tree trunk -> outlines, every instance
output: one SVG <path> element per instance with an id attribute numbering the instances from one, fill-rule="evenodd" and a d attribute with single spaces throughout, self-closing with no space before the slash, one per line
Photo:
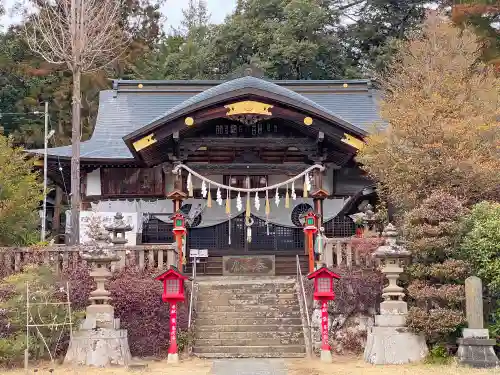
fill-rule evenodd
<path id="1" fill-rule="evenodd" d="M 70 244 L 79 244 L 79 221 L 81 199 L 80 190 L 80 151 L 81 129 L 81 73 L 78 69 L 73 72 L 73 85 L 72 108 L 72 146 L 71 169 L 71 213 L 70 226 L 71 230 L 70 239 Z"/>

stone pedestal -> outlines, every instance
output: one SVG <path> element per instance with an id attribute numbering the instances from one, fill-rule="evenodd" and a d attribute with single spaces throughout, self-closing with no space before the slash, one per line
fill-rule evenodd
<path id="1" fill-rule="evenodd" d="M 497 340 L 490 339 L 488 330 L 483 328 L 483 308 L 482 285 L 481 279 L 473 276 L 466 279 L 465 283 L 466 305 L 466 314 L 469 327 L 462 330 L 463 338 L 459 338 L 457 342 L 459 346 L 457 353 L 457 357 L 460 364 L 470 366 L 476 368 L 489 368 L 500 367 L 500 362 L 494 350 L 494 346 Z"/>
<path id="2" fill-rule="evenodd" d="M 82 329 L 73 333 L 65 359 L 66 363 L 99 367 L 106 367 L 112 365 L 128 366 L 131 361 L 131 356 L 128 343 L 127 331 L 122 329 L 104 328 L 96 329 Z"/>
<path id="3" fill-rule="evenodd" d="M 375 316 L 375 326 L 368 329 L 367 342 L 364 354 L 365 361 L 372 364 L 403 364 L 421 361 L 428 353 L 425 337 L 409 332 L 406 327 L 407 305 L 405 301 L 394 301 L 390 300 L 381 303 L 380 309 L 382 314 Z"/>
<path id="4" fill-rule="evenodd" d="M 127 331 L 120 328 L 120 320 L 114 318 L 114 308 L 109 303 L 111 299 L 110 292 L 105 289 L 105 283 L 112 275 L 108 268 L 112 262 L 120 259 L 112 249 L 95 244 L 88 246 L 82 257 L 93 266 L 90 274 L 94 279 L 97 285 L 96 290 L 92 291 L 89 299 L 91 303 L 86 310 L 86 318 L 78 331 L 73 332 L 65 359 L 65 363 L 98 367 L 104 367 L 112 365 L 128 366 L 131 362 L 131 355 L 128 344 Z M 124 244 L 125 232 L 131 230 L 130 226 L 124 225 L 122 215 L 118 213 L 115 217 L 113 224 L 105 228 L 114 234 L 111 240 L 114 246 Z"/>
<path id="5" fill-rule="evenodd" d="M 383 290 L 382 296 L 385 300 L 380 305 L 380 315 L 375 316 L 375 326 L 368 329 L 367 342 L 364 353 L 364 360 L 369 363 L 378 365 L 391 364 L 402 364 L 422 361 L 428 353 L 425 337 L 410 332 L 406 326 L 406 320 L 408 312 L 407 303 L 403 300 L 405 296 L 403 288 L 396 284 L 403 269 L 401 265 L 402 259 L 410 255 L 408 251 L 397 244 L 396 237 L 397 233 L 394 227 L 389 223 L 384 232 L 384 236 L 387 238 L 385 244 L 377 249 L 374 255 L 382 260 L 384 264 L 382 271 L 388 280 L 388 284 Z"/>

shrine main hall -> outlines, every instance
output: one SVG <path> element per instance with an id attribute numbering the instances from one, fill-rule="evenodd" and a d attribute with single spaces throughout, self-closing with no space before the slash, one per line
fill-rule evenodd
<path id="1" fill-rule="evenodd" d="M 326 237 L 351 237 L 357 228 L 350 215 L 363 210 L 368 204 L 375 205 L 377 197 L 374 185 L 356 162 L 355 157 L 369 131 L 381 122 L 377 104 L 378 93 L 369 80 L 324 80 L 272 81 L 249 75 L 226 81 L 191 80 L 181 81 L 147 81 L 115 80 L 111 89 L 101 91 L 96 125 L 90 139 L 81 143 L 81 194 L 80 241 L 85 242 L 89 217 L 97 212 L 107 221 L 120 211 L 133 229 L 127 236 L 129 245 L 174 243 L 172 213 L 181 212 L 185 215 L 187 231 L 185 247 L 189 264 L 189 249 L 207 249 L 213 264 L 211 274 L 219 274 L 223 256 L 256 254 L 295 259 L 296 255 L 303 256 L 306 245 L 303 216 L 313 210 Z M 69 189 L 71 149 L 70 145 L 48 149 L 48 176 L 55 184 Z M 43 150 L 30 151 L 43 155 Z"/>

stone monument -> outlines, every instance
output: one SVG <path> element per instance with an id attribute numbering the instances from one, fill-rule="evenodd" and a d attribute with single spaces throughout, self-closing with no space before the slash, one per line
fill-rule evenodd
<path id="1" fill-rule="evenodd" d="M 494 347 L 496 340 L 490 339 L 488 330 L 484 328 L 483 321 L 483 304 L 482 283 L 480 278 L 473 276 L 465 279 L 466 311 L 466 315 L 468 324 L 468 328 L 463 329 L 463 338 L 458 339 L 459 348 L 457 354 L 459 363 L 477 368 L 490 368 L 500 366 L 499 360 L 495 354 Z"/>
<path id="2" fill-rule="evenodd" d="M 88 244 L 81 257 L 92 265 L 90 276 L 94 278 L 97 285 L 96 290 L 92 291 L 89 299 L 91 303 L 86 309 L 86 317 L 78 331 L 73 332 L 65 359 L 65 363 L 102 367 L 110 365 L 130 365 L 131 357 L 128 342 L 127 330 L 120 329 L 120 321 L 114 317 L 114 308 L 109 303 L 111 299 L 110 292 L 105 289 L 105 283 L 112 275 L 109 269 L 111 262 L 120 260 L 114 250 L 114 246 L 106 247 L 102 244 L 102 237 L 100 242 Z M 112 224 L 105 228 L 113 234 L 111 241 L 115 246 L 125 244 L 125 232 L 131 230 L 130 226 L 124 223 L 122 214 L 117 213 Z"/>
<path id="3" fill-rule="evenodd" d="M 396 284 L 403 269 L 401 265 L 404 259 L 410 257 L 410 252 L 403 247 L 397 244 L 397 232 L 393 224 L 388 224 L 382 236 L 386 237 L 385 244 L 381 246 L 375 251 L 374 256 L 382 260 L 383 265 L 382 272 L 388 280 L 388 284 L 383 290 L 382 296 L 384 300 L 380 305 L 380 315 L 375 316 L 375 325 L 368 330 L 367 341 L 364 353 L 365 362 L 378 365 L 385 364 L 402 364 L 421 361 L 428 353 L 425 337 L 410 332 L 406 326 L 406 321 L 408 310 L 407 304 L 404 300 L 404 289 Z"/>

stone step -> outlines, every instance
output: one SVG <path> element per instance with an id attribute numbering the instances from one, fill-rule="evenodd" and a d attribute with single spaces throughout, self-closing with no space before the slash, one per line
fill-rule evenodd
<path id="1" fill-rule="evenodd" d="M 240 317 L 253 317 L 257 318 L 270 317 L 301 317 L 300 308 L 296 306 L 289 307 L 285 309 L 281 307 L 280 308 L 267 306 L 245 306 L 236 308 L 235 306 L 203 306 L 197 310 L 195 319 L 204 318 L 212 316 L 221 319 Z"/>
<path id="2" fill-rule="evenodd" d="M 270 346 L 247 346 L 243 347 L 239 346 L 207 346 L 199 347 L 195 345 L 193 348 L 193 353 L 201 357 L 206 354 L 223 354 L 228 357 L 282 357 L 286 358 L 289 354 L 295 356 L 299 353 L 301 353 L 303 358 L 305 354 L 305 345 L 284 345 L 278 346 L 274 345 Z"/>
<path id="3" fill-rule="evenodd" d="M 231 300 L 253 300 L 257 298 L 260 300 L 268 300 L 272 302 L 282 300 L 294 300 L 298 297 L 295 292 L 289 293 L 283 293 L 271 292 L 267 291 L 262 293 L 236 293 L 232 290 L 228 290 L 227 292 L 219 292 L 221 291 L 204 293 L 204 294 L 199 293 L 197 297 L 198 302 L 208 302 L 212 303 L 216 302 L 220 305 L 220 302 L 225 302 Z M 218 299 L 214 302 L 214 297 Z"/>
<path id="4" fill-rule="evenodd" d="M 226 353 L 197 353 L 193 352 L 193 356 L 200 358 L 211 359 L 234 358 L 305 358 L 305 352 L 293 353 L 279 354 L 281 353 L 242 353 L 238 354 Z"/>
<path id="5" fill-rule="evenodd" d="M 202 317 L 196 319 L 196 327 L 204 326 L 209 325 L 221 325 L 221 323 L 229 325 L 270 325 L 277 325 L 281 324 L 286 325 L 298 325 L 302 324 L 301 318 L 281 318 L 283 317 L 275 318 L 268 317 L 264 318 L 240 318 L 240 317 L 220 319 L 212 316 L 213 317 Z"/>
<path id="6" fill-rule="evenodd" d="M 232 296 L 244 294 L 249 294 L 261 296 L 272 296 L 278 294 L 296 294 L 295 288 L 285 287 L 261 287 L 248 288 L 245 286 L 238 286 L 238 287 L 219 289 L 215 290 L 199 288 L 198 298 L 203 296 L 208 297 L 228 296 Z"/>
<path id="7" fill-rule="evenodd" d="M 241 289 L 243 293 L 251 291 L 262 290 L 276 290 L 278 291 L 282 289 L 295 289 L 295 282 L 285 282 L 287 283 L 279 282 L 259 282 L 255 280 L 250 280 L 246 282 L 242 280 L 236 280 L 232 282 L 219 282 L 221 283 L 213 282 L 197 282 L 201 290 L 212 290 L 210 291 Z"/>
<path id="8" fill-rule="evenodd" d="M 195 325 L 196 329 L 196 333 L 209 332 L 234 332 L 244 332 L 248 333 L 255 332 L 286 332 L 290 333 L 295 332 L 298 330 L 302 330 L 302 324 L 280 324 L 278 319 L 275 324 L 256 324 L 244 325 L 246 324 L 232 325 L 229 324 L 225 325 L 199 325 L 197 320 Z"/>
<path id="9" fill-rule="evenodd" d="M 287 338 L 261 338 L 257 340 L 253 339 L 240 339 L 236 338 L 234 339 L 195 339 L 195 346 L 200 347 L 225 346 L 223 347 L 232 346 L 250 347 L 253 345 L 258 344 L 264 346 L 296 345 L 304 345 L 304 339 L 295 337 L 289 337 Z"/>
<path id="10" fill-rule="evenodd" d="M 220 331 L 197 331 L 195 335 L 195 340 L 204 340 L 217 339 L 222 340 L 227 339 L 234 340 L 238 339 L 249 340 L 258 340 L 259 344 L 261 339 L 285 339 L 289 338 L 300 339 L 303 341 L 304 335 L 302 327 L 298 326 L 293 329 L 288 331 L 272 331 L 266 330 L 255 332 L 242 331 L 236 332 L 232 331 L 228 332 Z"/>
<path id="11" fill-rule="evenodd" d="M 286 313 L 288 311 L 300 311 L 300 307 L 297 301 L 292 301 L 288 304 L 283 304 L 277 305 L 250 303 L 246 304 L 224 305 L 213 305 L 203 304 L 195 310 L 198 312 L 235 312 L 242 311 L 240 312 L 251 311 L 271 311 L 282 312 Z"/>
<path id="12" fill-rule="evenodd" d="M 219 301 L 215 300 L 213 305 L 207 302 L 203 303 L 197 305 L 203 307 L 217 308 L 221 307 L 222 308 L 226 307 L 228 309 L 220 311 L 247 311 L 244 309 L 252 309 L 256 310 L 263 309 L 270 307 L 274 307 L 276 309 L 282 309 L 284 310 L 295 307 L 299 307 L 299 304 L 297 300 L 283 300 L 272 303 L 273 302 L 265 302 L 257 300 L 249 300 L 245 301 L 235 300 L 231 300 L 225 304 L 224 301 Z"/>

